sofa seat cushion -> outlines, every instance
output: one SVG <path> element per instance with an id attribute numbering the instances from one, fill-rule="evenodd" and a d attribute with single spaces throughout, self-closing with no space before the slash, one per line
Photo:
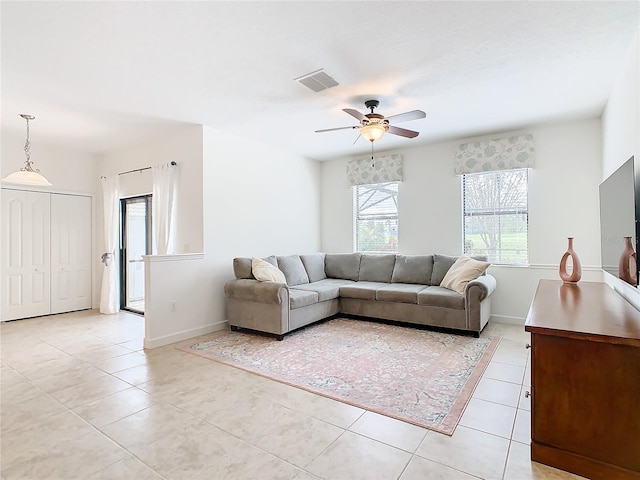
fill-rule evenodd
<path id="1" fill-rule="evenodd" d="M 362 254 L 360 265 L 358 281 L 383 282 L 390 283 L 396 259 L 396 254 L 382 254 L 378 255 L 366 254 Z"/>
<path id="2" fill-rule="evenodd" d="M 431 280 L 434 263 L 434 259 L 433 255 L 411 255 L 397 255 L 391 281 L 393 283 L 416 284 L 431 285 Z"/>
<path id="3" fill-rule="evenodd" d="M 332 278 L 327 278 L 325 279 L 320 281 L 314 282 L 314 284 L 323 285 L 329 285 L 341 287 L 341 286 L 350 285 L 355 285 L 353 284 L 357 283 L 351 280 Z"/>
<path id="4" fill-rule="evenodd" d="M 318 293 L 318 301 L 321 302 L 334 299 L 339 297 L 340 287 L 344 285 L 353 284 L 353 281 L 338 279 L 327 279 L 303 285 L 298 285 L 294 288 L 297 289 L 307 291 L 312 291 Z"/>
<path id="5" fill-rule="evenodd" d="M 429 286 L 418 293 L 417 296 L 419 305 L 427 305 L 461 310 L 465 308 L 465 301 L 464 296 L 452 290 L 438 286 Z"/>
<path id="6" fill-rule="evenodd" d="M 302 284 L 309 284 L 309 279 L 306 270 L 299 256 L 300 255 L 290 255 L 288 256 L 278 256 L 277 259 L 278 267 L 285 275 L 287 284 L 291 286 Z"/>
<path id="7" fill-rule="evenodd" d="M 356 281 L 358 280 L 359 274 L 361 255 L 360 253 L 342 254 L 331 254 L 327 253 L 325 256 L 325 272 L 327 277 L 332 278 L 344 279 Z"/>
<path id="8" fill-rule="evenodd" d="M 317 292 L 313 291 L 307 291 L 295 288 L 292 288 L 289 290 L 290 304 L 291 309 L 295 309 L 318 303 L 319 296 Z"/>
<path id="9" fill-rule="evenodd" d="M 377 290 L 375 299 L 379 301 L 418 304 L 418 293 L 426 288 L 427 285 L 395 283 L 383 287 Z"/>
<path id="10" fill-rule="evenodd" d="M 347 298 L 354 298 L 368 300 L 375 300 L 377 290 L 389 284 L 384 283 L 361 281 L 353 284 L 340 287 L 340 296 Z"/>

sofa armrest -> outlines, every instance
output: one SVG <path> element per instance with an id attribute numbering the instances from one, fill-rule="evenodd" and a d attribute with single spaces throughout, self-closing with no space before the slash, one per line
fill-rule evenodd
<path id="1" fill-rule="evenodd" d="M 465 290 L 465 295 L 468 301 L 469 300 L 473 299 L 480 302 L 490 296 L 497 286 L 496 278 L 489 274 L 485 274 L 468 283 Z"/>
<path id="2" fill-rule="evenodd" d="M 289 299 L 289 292 L 288 287 L 285 283 L 269 282 L 262 282 L 250 279 L 235 279 L 227 282 L 224 287 L 225 294 L 228 298 L 232 298 L 238 300 L 245 300 L 259 303 L 274 304 L 284 304 L 288 305 Z"/>

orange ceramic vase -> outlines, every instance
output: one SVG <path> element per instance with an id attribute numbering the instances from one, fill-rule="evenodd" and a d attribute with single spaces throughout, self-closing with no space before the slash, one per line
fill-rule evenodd
<path id="1" fill-rule="evenodd" d="M 559 268 L 559 274 L 564 283 L 573 284 L 577 283 L 581 277 L 581 263 L 576 253 L 573 248 L 573 237 L 568 237 L 568 248 L 562 257 Z M 571 274 L 567 270 L 567 261 L 571 256 L 572 264 Z"/>
<path id="2" fill-rule="evenodd" d="M 632 243 L 630 235 L 629 237 L 625 237 L 625 248 L 619 260 L 619 278 L 632 285 L 636 286 L 638 282 L 637 273 L 637 258 Z"/>

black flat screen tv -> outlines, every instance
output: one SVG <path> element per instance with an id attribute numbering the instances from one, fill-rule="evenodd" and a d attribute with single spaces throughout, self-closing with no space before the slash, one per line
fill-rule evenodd
<path id="1" fill-rule="evenodd" d="M 638 242 L 640 222 L 640 166 L 635 164 L 634 157 L 631 157 L 606 179 L 599 186 L 600 202 L 601 250 L 602 269 L 619 279 L 619 266 L 620 258 L 625 248 L 625 237 L 631 237 L 631 241 L 635 251 L 638 252 Z M 638 278 L 638 265 L 635 261 L 635 278 Z M 637 281 L 630 283 L 627 279 L 627 283 L 637 286 Z"/>

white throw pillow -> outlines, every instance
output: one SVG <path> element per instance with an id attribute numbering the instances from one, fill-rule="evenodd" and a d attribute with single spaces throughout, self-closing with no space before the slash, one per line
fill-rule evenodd
<path id="1" fill-rule="evenodd" d="M 464 294 L 467 284 L 471 281 L 479 277 L 490 265 L 490 263 L 476 260 L 466 256 L 460 256 L 448 271 L 442 281 L 440 286 L 453 290 L 461 294 Z"/>
<path id="2" fill-rule="evenodd" d="M 268 262 L 259 258 L 252 257 L 252 272 L 255 278 L 259 281 L 269 281 L 281 283 L 286 283 L 286 279 L 284 273 L 275 266 Z"/>

